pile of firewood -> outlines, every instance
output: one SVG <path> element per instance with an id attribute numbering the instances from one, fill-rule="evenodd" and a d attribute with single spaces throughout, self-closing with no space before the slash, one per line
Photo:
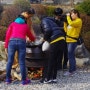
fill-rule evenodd
<path id="1" fill-rule="evenodd" d="M 43 76 L 42 75 L 43 68 L 29 68 L 28 75 L 29 78 L 32 79 L 39 79 Z"/>
<path id="2" fill-rule="evenodd" d="M 6 75 L 6 71 L 4 70 L 5 71 L 0 70 L 0 81 L 3 81 L 5 79 Z"/>
<path id="3" fill-rule="evenodd" d="M 28 69 L 27 74 L 28 78 L 34 80 L 39 79 L 43 76 L 42 75 L 43 68 L 29 68 L 29 71 Z M 17 69 L 12 69 L 11 73 L 12 77 L 12 80 L 17 80 L 15 79 L 21 80 L 21 76 L 20 69 L 15 68 Z M 0 71 L 0 81 L 4 81 L 6 77 L 6 71 L 4 70 L 2 71 Z"/>

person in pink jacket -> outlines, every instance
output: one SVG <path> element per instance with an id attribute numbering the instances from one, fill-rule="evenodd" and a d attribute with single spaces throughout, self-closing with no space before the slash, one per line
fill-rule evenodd
<path id="1" fill-rule="evenodd" d="M 27 79 L 26 72 L 25 60 L 26 50 L 26 36 L 28 36 L 30 40 L 31 41 L 35 41 L 35 37 L 30 30 L 29 26 L 26 24 L 26 19 L 27 19 L 32 16 L 33 16 L 34 12 L 35 13 L 33 9 L 29 9 L 31 10 L 28 10 L 22 13 L 19 17 L 15 19 L 15 21 L 10 24 L 6 33 L 5 44 L 5 50 L 9 52 L 7 52 L 8 54 L 8 60 L 6 68 L 6 81 L 4 81 L 8 84 L 12 82 L 11 75 L 11 70 L 14 60 L 14 56 L 16 51 L 18 51 L 18 57 L 20 68 L 21 73 L 22 77 L 22 81 L 21 84 L 24 85 L 30 83 L 30 81 L 31 80 Z"/>

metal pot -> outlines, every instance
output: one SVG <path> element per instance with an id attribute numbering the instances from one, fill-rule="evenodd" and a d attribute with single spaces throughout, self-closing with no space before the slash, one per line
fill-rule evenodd
<path id="1" fill-rule="evenodd" d="M 34 42 L 32 43 L 26 43 L 26 47 L 27 51 L 26 54 L 26 66 L 29 67 L 43 67 L 44 61 L 46 59 L 46 55 L 45 54 L 42 50 L 42 43 L 38 43 Z"/>

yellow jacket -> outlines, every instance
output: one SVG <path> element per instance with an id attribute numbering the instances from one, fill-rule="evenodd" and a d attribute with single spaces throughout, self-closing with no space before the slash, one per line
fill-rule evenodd
<path id="1" fill-rule="evenodd" d="M 82 25 L 82 20 L 80 18 L 76 18 L 78 19 L 72 21 L 69 15 L 68 17 L 67 15 L 68 27 L 66 23 L 64 23 L 64 29 L 67 35 L 71 37 L 78 38 L 81 31 Z M 66 36 L 66 41 L 67 43 L 72 42 L 77 42 L 77 41 L 71 38 L 67 37 Z"/>

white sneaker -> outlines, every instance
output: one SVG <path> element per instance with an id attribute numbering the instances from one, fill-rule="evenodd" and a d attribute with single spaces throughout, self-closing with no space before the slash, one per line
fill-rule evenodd
<path id="1" fill-rule="evenodd" d="M 57 83 L 57 79 L 53 79 L 52 81 L 53 83 Z"/>
<path id="2" fill-rule="evenodd" d="M 52 83 L 52 80 L 50 80 L 42 82 L 45 84 L 50 83 Z"/>

